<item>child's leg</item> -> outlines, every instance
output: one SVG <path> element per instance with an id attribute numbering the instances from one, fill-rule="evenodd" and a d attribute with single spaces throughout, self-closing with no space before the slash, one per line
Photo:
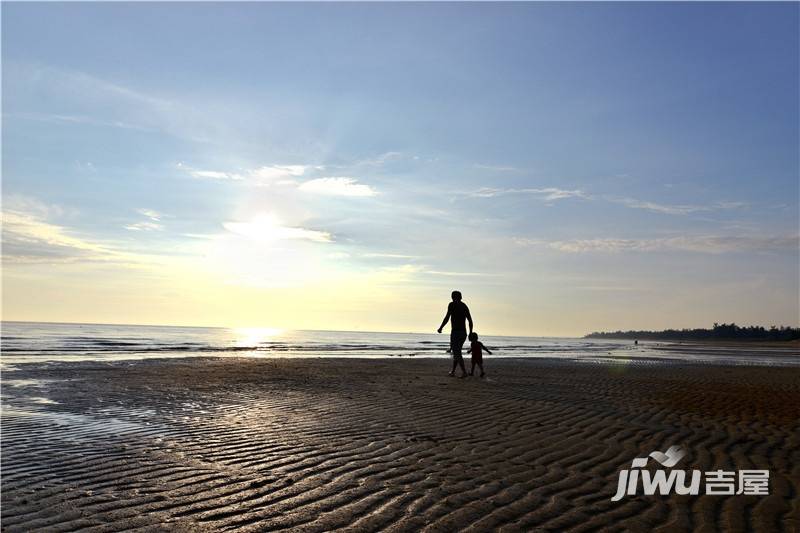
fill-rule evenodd
<path id="1" fill-rule="evenodd" d="M 480 371 L 480 377 L 484 377 L 485 375 L 484 369 L 482 363 L 483 362 L 479 362 L 478 364 Z"/>
<path id="2" fill-rule="evenodd" d="M 473 359 L 471 359 L 471 369 L 469 373 L 470 376 L 474 375 L 475 365 L 476 367 L 476 361 Z"/>

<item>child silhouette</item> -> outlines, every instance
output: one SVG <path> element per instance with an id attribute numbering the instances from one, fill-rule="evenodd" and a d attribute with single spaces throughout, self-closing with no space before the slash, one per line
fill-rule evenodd
<path id="1" fill-rule="evenodd" d="M 468 339 L 471 341 L 470 347 L 471 359 L 471 370 L 469 374 L 470 376 L 474 375 L 475 366 L 477 365 L 480 370 L 480 378 L 484 377 L 485 375 L 482 358 L 482 352 L 485 351 L 490 354 L 493 353 L 478 340 L 478 336 L 476 332 L 471 332 Z"/>

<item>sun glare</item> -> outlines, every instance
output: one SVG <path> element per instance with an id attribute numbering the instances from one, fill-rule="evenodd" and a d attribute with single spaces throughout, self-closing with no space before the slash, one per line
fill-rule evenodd
<path id="1" fill-rule="evenodd" d="M 236 328 L 233 331 L 236 336 L 236 347 L 257 347 L 281 334 L 284 330 L 277 328 Z"/>

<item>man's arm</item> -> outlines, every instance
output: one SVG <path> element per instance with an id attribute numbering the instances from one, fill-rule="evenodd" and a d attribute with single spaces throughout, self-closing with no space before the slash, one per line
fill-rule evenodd
<path id="1" fill-rule="evenodd" d="M 469 309 L 465 303 L 466 317 L 467 318 L 469 325 L 469 332 L 472 333 L 473 331 L 473 322 Z"/>
<path id="2" fill-rule="evenodd" d="M 444 318 L 442 323 L 438 329 L 438 333 L 441 333 L 443 328 L 447 323 L 450 318 L 451 314 L 451 304 L 449 304 L 448 307 L 447 312 Z"/>

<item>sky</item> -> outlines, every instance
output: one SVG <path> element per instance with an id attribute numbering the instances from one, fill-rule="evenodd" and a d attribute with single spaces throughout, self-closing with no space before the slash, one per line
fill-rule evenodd
<path id="1" fill-rule="evenodd" d="M 2 318 L 9 320 L 433 332 L 440 323 L 453 289 L 461 290 L 481 334 L 576 336 L 599 330 L 709 327 L 715 322 L 800 325 L 798 70 L 800 3 L 396 3 L 123 3 L 2 3 Z"/>

